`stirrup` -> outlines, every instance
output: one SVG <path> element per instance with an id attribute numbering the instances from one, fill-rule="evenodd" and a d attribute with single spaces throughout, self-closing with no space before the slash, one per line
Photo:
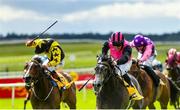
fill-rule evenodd
<path id="1" fill-rule="evenodd" d="M 139 96 L 135 93 L 131 95 L 130 98 L 130 99 L 135 100 L 140 100 L 144 98 L 143 96 L 139 95 Z"/>
<path id="2" fill-rule="evenodd" d="M 60 88 L 62 89 L 60 90 L 65 91 L 67 89 L 66 86 L 64 86 Z"/>

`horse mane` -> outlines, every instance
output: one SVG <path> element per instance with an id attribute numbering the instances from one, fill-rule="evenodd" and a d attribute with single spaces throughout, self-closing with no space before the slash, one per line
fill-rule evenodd
<path id="1" fill-rule="evenodd" d="M 99 55 L 101 56 L 97 56 L 97 61 L 98 63 L 103 62 L 107 62 L 112 69 L 114 68 L 114 65 L 112 65 L 113 59 L 112 60 L 111 56 L 107 55 Z"/>
<path id="2" fill-rule="evenodd" d="M 134 67 L 132 71 L 132 68 L 129 72 L 134 76 L 136 77 L 140 77 L 142 81 L 145 81 L 146 79 L 145 80 L 146 76 L 145 78 L 146 74 L 146 72 L 143 68 L 142 70 L 142 67 L 139 66 L 136 59 L 133 58 L 132 61 L 132 65 L 135 65 L 137 67 L 135 71 Z M 135 75 L 133 75 L 133 74 L 134 74 Z"/>
<path id="3" fill-rule="evenodd" d="M 32 61 L 36 61 L 41 64 L 43 63 L 40 57 L 37 56 L 36 58 L 36 56 L 32 58 Z"/>

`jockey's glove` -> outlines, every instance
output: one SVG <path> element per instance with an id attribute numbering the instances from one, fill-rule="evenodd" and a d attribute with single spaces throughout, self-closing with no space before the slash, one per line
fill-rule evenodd
<path id="1" fill-rule="evenodd" d="M 138 63 L 139 65 L 144 63 L 143 62 L 142 60 L 138 60 Z"/>
<path id="2" fill-rule="evenodd" d="M 112 65 L 117 65 L 117 62 L 114 60 L 112 63 Z"/>

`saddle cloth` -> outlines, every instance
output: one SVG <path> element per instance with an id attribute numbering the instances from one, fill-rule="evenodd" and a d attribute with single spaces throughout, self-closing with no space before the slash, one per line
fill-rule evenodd
<path id="1" fill-rule="evenodd" d="M 67 78 L 65 78 L 62 74 L 58 73 L 57 73 L 59 77 L 61 80 L 62 81 L 59 81 L 51 76 L 52 78 L 57 84 L 60 90 L 63 86 L 67 86 L 66 87 L 67 90 L 71 85 L 73 82 L 74 81 L 68 82 Z"/>

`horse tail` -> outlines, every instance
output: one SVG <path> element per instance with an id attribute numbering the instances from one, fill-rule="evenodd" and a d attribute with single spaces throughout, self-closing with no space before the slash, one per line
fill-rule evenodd
<path id="1" fill-rule="evenodd" d="M 167 78 L 169 82 L 170 86 L 170 104 L 175 106 L 176 107 L 174 108 L 179 107 L 179 94 L 180 90 L 177 86 L 171 79 Z M 177 106 L 175 105 L 178 104 Z"/>

